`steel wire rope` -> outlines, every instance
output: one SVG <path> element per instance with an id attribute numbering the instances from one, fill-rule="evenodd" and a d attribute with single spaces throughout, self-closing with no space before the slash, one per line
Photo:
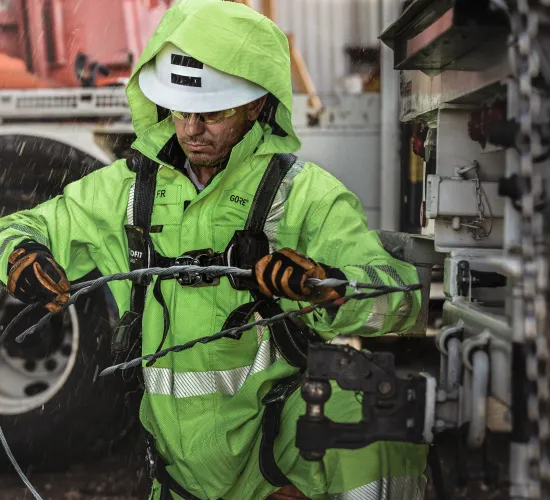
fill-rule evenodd
<path id="1" fill-rule="evenodd" d="M 170 347 L 162 350 L 157 353 L 143 356 L 134 359 L 130 361 L 111 366 L 103 370 L 99 376 L 105 376 L 113 373 L 118 369 L 124 370 L 137 366 L 143 361 L 148 361 L 146 366 L 150 366 L 158 359 L 165 356 L 171 352 L 179 352 L 193 347 L 199 343 L 208 343 L 225 337 L 229 337 L 251 329 L 257 326 L 268 326 L 279 321 L 302 316 L 320 308 L 343 304 L 351 300 L 363 300 L 397 292 L 408 292 L 421 289 L 420 283 L 403 287 L 392 287 L 388 286 L 373 292 L 367 293 L 356 293 L 342 297 L 337 299 L 329 300 L 307 306 L 301 309 L 282 313 L 237 327 L 230 328 L 211 335 L 198 338 L 183 344 Z"/>
<path id="2" fill-rule="evenodd" d="M 23 482 L 27 487 L 36 500 L 42 500 L 42 498 L 33 486 L 20 467 L 15 458 L 11 450 L 3 432 L 2 428 L 0 426 L 0 441 L 10 461 Z"/>
<path id="3" fill-rule="evenodd" d="M 209 277 L 232 275 L 242 277 L 252 277 L 252 271 L 228 266 L 204 266 L 187 265 L 183 266 L 173 266 L 166 268 L 146 268 L 124 273 L 119 273 L 76 284 L 71 287 L 72 294 L 61 310 L 55 313 L 49 312 L 34 325 L 22 332 L 15 340 L 20 343 L 24 341 L 27 336 L 33 334 L 47 324 L 53 314 L 61 313 L 78 300 L 82 295 L 90 293 L 100 288 L 110 281 L 128 280 L 142 282 L 147 278 L 154 276 L 163 277 L 186 272 L 190 274 L 204 274 Z M 306 284 L 311 286 L 332 287 L 332 288 L 343 285 L 348 286 L 356 290 L 364 288 L 378 290 L 388 290 L 387 293 L 412 291 L 407 287 L 391 287 L 366 283 L 329 278 L 324 280 L 314 279 L 307 279 Z M 2 344 L 19 320 L 34 309 L 42 304 L 35 303 L 28 306 L 15 317 L 7 326 L 0 336 L 0 345 Z"/>

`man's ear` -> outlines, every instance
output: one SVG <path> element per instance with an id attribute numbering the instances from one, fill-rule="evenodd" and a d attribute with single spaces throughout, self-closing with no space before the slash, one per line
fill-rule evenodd
<path id="1" fill-rule="evenodd" d="M 259 116 L 265 104 L 267 99 L 267 95 L 266 95 L 248 104 L 247 117 L 249 121 L 255 121 Z"/>

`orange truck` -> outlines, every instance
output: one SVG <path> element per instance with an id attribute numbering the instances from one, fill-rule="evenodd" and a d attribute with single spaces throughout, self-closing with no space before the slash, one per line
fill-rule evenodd
<path id="1" fill-rule="evenodd" d="M 133 65 L 167 7 L 167 1 L 158 0 L 0 0 L 0 215 L 33 206 L 59 193 L 66 184 L 125 155 L 133 136 L 123 87 Z M 21 465 L 48 466 L 61 465 L 94 452 L 103 453 L 131 427 L 137 414 L 130 386 L 121 378 L 98 379 L 98 371 L 111 363 L 109 334 L 117 316 L 117 308 L 106 288 L 72 307 L 64 317 L 55 318 L 44 331 L 20 345 L 11 336 L 0 348 L 0 423 Z M 0 330 L 24 307 L 0 288 Z M 43 313 L 39 312 L 23 320 L 21 328 L 34 323 Z"/>

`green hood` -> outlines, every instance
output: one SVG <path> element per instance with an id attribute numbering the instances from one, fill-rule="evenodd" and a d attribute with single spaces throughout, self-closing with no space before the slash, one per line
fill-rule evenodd
<path id="1" fill-rule="evenodd" d="M 267 124 L 262 124 L 264 140 L 254 154 L 268 154 L 298 151 L 301 145 L 293 129 L 291 117 L 292 105 L 292 90 L 288 41 L 284 33 L 269 19 L 243 4 L 220 0 L 181 0 L 166 12 L 143 52 L 133 71 L 126 90 L 131 112 L 134 129 L 138 138 L 132 146 L 160 163 L 167 164 L 157 158 L 159 152 L 175 133 L 171 117 L 159 120 L 156 104 L 145 97 L 139 86 L 138 75 L 142 67 L 152 60 L 165 44 L 169 42 L 204 63 L 216 69 L 251 81 L 267 89 L 278 102 L 275 123 L 283 132 L 273 133 L 274 128 Z M 259 134 L 257 125 L 249 134 L 257 140 Z"/>

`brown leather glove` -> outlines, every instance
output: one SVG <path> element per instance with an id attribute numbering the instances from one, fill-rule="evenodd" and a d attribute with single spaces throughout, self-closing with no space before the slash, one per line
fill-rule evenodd
<path id="1" fill-rule="evenodd" d="M 308 278 L 325 279 L 329 277 L 346 280 L 345 276 L 339 269 L 321 264 L 308 257 L 289 248 L 283 248 L 272 253 L 259 260 L 255 265 L 254 274 L 261 293 L 270 297 L 275 296 L 289 298 L 294 300 L 316 302 L 341 298 L 345 295 L 345 284 L 336 288 L 316 287 L 308 287 L 305 283 Z"/>
<path id="2" fill-rule="evenodd" d="M 48 248 L 33 241 L 25 241 L 16 247 L 8 259 L 8 291 L 11 295 L 25 303 L 41 302 L 50 312 L 57 312 L 69 299 L 70 284 L 63 269 L 57 264 Z"/>

